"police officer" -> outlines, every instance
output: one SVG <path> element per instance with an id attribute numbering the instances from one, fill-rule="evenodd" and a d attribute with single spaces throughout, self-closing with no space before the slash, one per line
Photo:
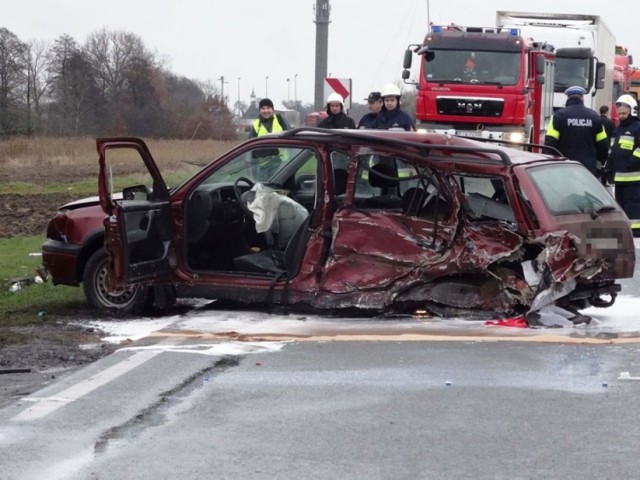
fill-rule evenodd
<path id="1" fill-rule="evenodd" d="M 638 116 L 638 108 L 636 100 L 630 94 L 624 94 L 616 100 L 616 108 L 620 122 L 614 133 L 611 145 L 611 151 L 609 160 L 606 167 L 612 171 L 615 184 L 615 198 L 631 221 L 631 227 L 635 237 L 640 237 L 640 120 Z"/>
<path id="2" fill-rule="evenodd" d="M 370 129 L 375 128 L 376 123 L 380 112 L 382 108 L 382 98 L 380 92 L 375 91 L 370 93 L 367 99 L 366 99 L 369 112 L 363 116 L 360 120 L 358 124 L 358 129 Z"/>
<path id="3" fill-rule="evenodd" d="M 291 129 L 285 118 L 275 112 L 273 102 L 268 98 L 262 98 L 259 103 L 259 109 L 260 115 L 254 122 L 251 130 L 249 133 L 249 138 L 252 138 L 272 133 L 280 132 Z"/>
<path id="4" fill-rule="evenodd" d="M 328 116 L 319 123 L 318 127 L 330 129 L 356 129 L 355 121 L 344 112 L 344 101 L 341 95 L 334 92 L 328 96 L 326 111 Z"/>
<path id="5" fill-rule="evenodd" d="M 567 158 L 578 161 L 597 176 L 608 155 L 608 140 L 600 116 L 594 111 L 584 106 L 583 97 L 586 92 L 582 87 L 574 86 L 569 88 L 564 92 L 567 97 L 566 106 L 553 114 L 548 123 L 544 144 L 556 148 Z"/>
<path id="6" fill-rule="evenodd" d="M 399 87 L 394 84 L 388 84 L 381 89 L 381 95 L 383 102 L 383 106 L 378 116 L 375 128 L 379 129 L 415 131 L 415 123 L 411 116 L 401 109 L 400 104 L 401 93 Z"/>

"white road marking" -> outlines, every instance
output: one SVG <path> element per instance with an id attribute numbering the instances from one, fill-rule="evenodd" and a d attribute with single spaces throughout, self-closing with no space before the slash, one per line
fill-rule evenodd
<path id="1" fill-rule="evenodd" d="M 54 396 L 41 398 L 35 397 L 34 396 L 27 399 L 36 403 L 12 418 L 12 421 L 19 422 L 37 420 L 82 397 L 144 363 L 162 352 L 162 350 L 144 350 L 136 353 L 101 372 L 81 382 L 70 387 Z"/>
<path id="2" fill-rule="evenodd" d="M 121 348 L 121 351 L 153 351 L 157 350 L 165 352 L 182 353 L 191 353 L 217 356 L 224 355 L 240 355 L 278 351 L 284 346 L 285 342 L 226 342 L 222 343 L 176 345 L 169 345 L 159 344 L 147 346 Z"/>

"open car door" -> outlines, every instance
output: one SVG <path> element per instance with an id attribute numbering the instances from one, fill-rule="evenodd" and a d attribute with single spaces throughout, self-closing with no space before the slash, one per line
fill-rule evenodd
<path id="1" fill-rule="evenodd" d="M 171 226 L 171 213 L 168 189 L 145 143 L 141 140 L 133 138 L 104 138 L 97 140 L 97 149 L 99 156 L 99 194 L 101 207 L 106 214 L 104 222 L 105 232 L 105 248 L 110 256 L 110 283 L 112 288 L 123 288 L 128 285 L 147 283 L 162 283 L 170 277 L 172 270 L 173 242 Z M 122 189 L 122 196 L 114 195 L 115 189 L 123 174 L 131 172 L 132 162 L 143 161 L 150 175 L 148 183 Z"/>

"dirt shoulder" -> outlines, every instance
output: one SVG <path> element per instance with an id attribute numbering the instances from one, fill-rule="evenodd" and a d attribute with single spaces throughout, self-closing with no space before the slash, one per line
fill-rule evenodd
<path id="1" fill-rule="evenodd" d="M 103 333 L 95 328 L 83 326 L 73 318 L 67 318 L 34 325 L 15 327 L 0 327 L 0 391 L 0 408 L 33 393 L 62 376 L 66 375 L 81 367 L 97 360 L 113 352 L 116 346 L 102 341 Z"/>
<path id="2" fill-rule="evenodd" d="M 75 316 L 60 316 L 50 313 L 44 321 L 25 326 L 0 326 L 0 407 L 7 405 L 18 399 L 35 392 L 52 381 L 102 357 L 109 354 L 116 348 L 112 345 L 102 342 L 103 333 L 91 327 L 85 327 Z M 0 237 L 12 237 L 18 235 L 33 235 L 44 234 L 48 222 L 60 205 L 77 198 L 77 194 L 24 195 L 2 194 L 0 198 Z M 84 318 L 95 317 L 97 312 L 93 311 L 77 312 Z"/>

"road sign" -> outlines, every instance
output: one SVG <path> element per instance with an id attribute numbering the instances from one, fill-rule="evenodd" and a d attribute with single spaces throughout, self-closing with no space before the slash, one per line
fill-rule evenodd
<path id="1" fill-rule="evenodd" d="M 325 78 L 324 89 L 324 96 L 325 100 L 330 94 L 335 92 L 339 94 L 343 97 L 345 105 L 345 109 L 348 110 L 351 108 L 351 99 L 352 83 L 352 79 L 348 78 L 339 78 L 329 77 Z"/>

